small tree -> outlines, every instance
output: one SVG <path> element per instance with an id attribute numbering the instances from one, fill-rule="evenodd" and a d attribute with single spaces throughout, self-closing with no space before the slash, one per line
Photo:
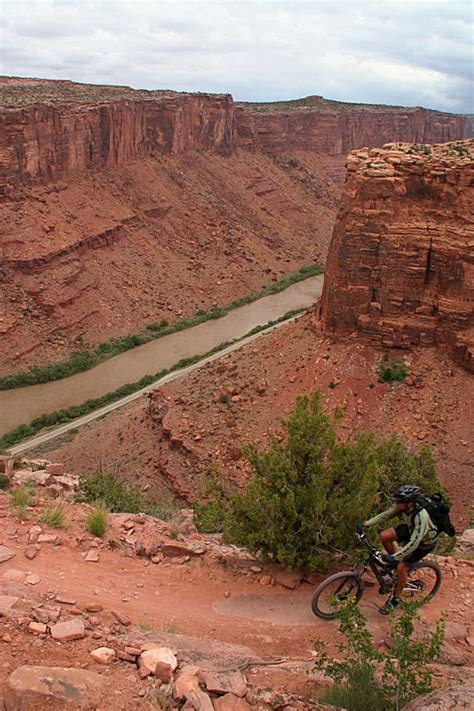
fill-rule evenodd
<path id="1" fill-rule="evenodd" d="M 404 443 L 395 438 L 380 443 L 372 432 L 360 434 L 351 442 L 337 443 L 337 415 L 332 417 L 323 410 L 319 390 L 310 395 L 298 398 L 294 411 L 283 425 L 288 435 L 283 442 L 272 439 L 268 450 L 262 451 L 249 444 L 243 451 L 255 470 L 255 477 L 243 495 L 235 494 L 231 500 L 224 527 L 224 537 L 287 567 L 306 567 L 312 569 L 323 569 L 328 566 L 335 551 L 351 553 L 357 544 L 354 533 L 356 523 L 367 519 L 373 511 L 378 492 L 392 493 L 401 483 L 415 483 L 426 489 L 436 488 L 437 482 L 434 460 L 426 446 L 418 453 L 409 452 Z"/>
<path id="2" fill-rule="evenodd" d="M 340 624 L 339 630 L 345 638 L 338 648 L 345 658 L 340 661 L 329 656 L 324 642 L 318 640 L 316 647 L 319 655 L 315 664 L 315 670 L 322 672 L 334 681 L 334 686 L 322 695 L 323 700 L 351 711 L 366 711 L 398 711 L 411 700 L 433 690 L 433 676 L 427 664 L 438 656 L 443 642 L 445 626 L 443 620 L 438 621 L 434 632 L 417 641 L 412 640 L 415 624 L 419 620 L 417 603 L 403 603 L 402 614 L 393 620 L 391 627 L 392 647 L 386 651 L 379 650 L 366 626 L 367 620 L 358 607 L 349 601 L 339 612 Z"/>

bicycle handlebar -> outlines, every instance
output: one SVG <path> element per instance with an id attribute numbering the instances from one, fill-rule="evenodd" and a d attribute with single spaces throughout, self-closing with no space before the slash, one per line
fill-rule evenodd
<path id="1" fill-rule="evenodd" d="M 365 543 L 365 544 L 372 553 L 380 553 L 380 552 L 376 547 L 371 544 L 367 537 L 367 534 L 364 532 L 356 534 L 359 540 L 360 541 Z"/>

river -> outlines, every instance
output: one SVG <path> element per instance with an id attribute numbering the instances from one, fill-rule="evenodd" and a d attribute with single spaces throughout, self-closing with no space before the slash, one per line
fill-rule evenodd
<path id="1" fill-rule="evenodd" d="M 97 398 L 125 384 L 137 381 L 145 375 L 157 373 L 174 365 L 180 360 L 208 352 L 221 343 L 243 336 L 255 327 L 277 319 L 290 310 L 312 306 L 321 293 L 324 275 L 319 275 L 294 284 L 283 291 L 263 298 L 234 310 L 222 318 L 208 321 L 188 329 L 160 338 L 111 358 L 92 369 L 57 381 L 10 390 L 0 391 L 0 435 L 21 424 L 29 422 L 40 415 L 81 403 L 88 399 Z"/>

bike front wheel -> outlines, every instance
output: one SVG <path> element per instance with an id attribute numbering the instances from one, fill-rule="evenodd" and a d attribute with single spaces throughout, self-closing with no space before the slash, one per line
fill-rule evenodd
<path id="1" fill-rule="evenodd" d="M 311 606 L 313 614 L 322 619 L 331 620 L 336 618 L 341 607 L 351 598 L 357 605 L 364 591 L 364 584 L 360 576 L 353 571 L 344 571 L 330 576 L 319 585 L 315 591 L 312 598 Z"/>
<path id="2" fill-rule="evenodd" d="M 430 560 L 417 562 L 411 566 L 408 571 L 408 579 L 401 596 L 404 601 L 409 602 L 419 602 L 423 603 L 428 602 L 433 598 L 440 588 L 442 577 L 441 569 L 437 563 Z"/>

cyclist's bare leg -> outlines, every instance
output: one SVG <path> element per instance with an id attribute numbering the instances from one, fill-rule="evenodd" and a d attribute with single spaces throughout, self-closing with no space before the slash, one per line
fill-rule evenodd
<path id="1" fill-rule="evenodd" d="M 397 541 L 397 534 L 395 528 L 391 528 L 385 530 L 380 533 L 380 540 L 383 546 L 388 553 L 392 555 L 398 550 Z"/>
<path id="2" fill-rule="evenodd" d="M 395 591 L 395 597 L 400 598 L 402 592 L 407 582 L 408 576 L 408 569 L 404 562 L 400 562 L 397 566 L 397 581 Z"/>

